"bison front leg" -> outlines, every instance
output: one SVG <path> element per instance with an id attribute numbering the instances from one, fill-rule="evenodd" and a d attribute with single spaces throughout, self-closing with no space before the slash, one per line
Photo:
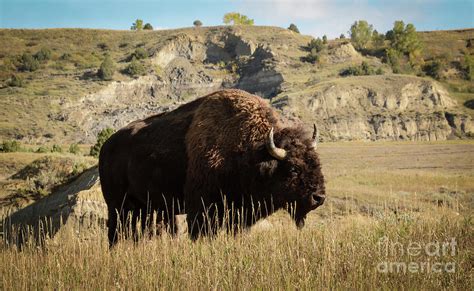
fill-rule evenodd
<path id="1" fill-rule="evenodd" d="M 117 242 L 118 238 L 117 225 L 117 210 L 114 208 L 109 208 L 108 211 L 108 219 L 107 223 L 108 229 L 108 233 L 109 247 L 113 247 Z"/>
<path id="2" fill-rule="evenodd" d="M 217 199 L 218 195 L 213 195 L 213 191 L 208 189 L 208 187 L 196 187 L 197 183 L 193 183 L 190 180 L 185 187 L 185 211 L 187 215 L 186 221 L 187 219 L 188 232 L 192 240 L 196 240 L 200 236 L 215 236 L 222 220 L 223 208 L 223 203 Z"/>
<path id="3" fill-rule="evenodd" d="M 196 211 L 189 211 L 187 214 L 187 218 L 188 232 L 192 240 L 196 240 L 200 236 L 205 236 L 214 237 L 220 227 L 222 220 L 220 216 L 221 210 L 220 203 L 213 203 Z"/>

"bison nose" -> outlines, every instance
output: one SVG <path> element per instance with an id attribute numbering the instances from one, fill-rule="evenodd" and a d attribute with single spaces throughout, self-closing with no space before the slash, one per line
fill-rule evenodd
<path id="1" fill-rule="evenodd" d="M 311 205 L 313 209 L 314 209 L 320 206 L 324 203 L 326 196 L 324 195 L 312 194 L 311 197 Z"/>

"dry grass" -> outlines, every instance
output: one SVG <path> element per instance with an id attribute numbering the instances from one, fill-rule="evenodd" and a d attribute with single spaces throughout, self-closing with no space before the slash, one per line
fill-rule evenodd
<path id="1" fill-rule="evenodd" d="M 474 243 L 472 218 L 474 185 L 474 144 L 470 141 L 436 143 L 328 143 L 321 146 L 320 151 L 328 184 L 328 202 L 309 216 L 306 227 L 299 232 L 286 213 L 278 212 L 249 230 L 236 236 L 221 233 L 214 239 L 202 239 L 192 243 L 188 238 L 165 235 L 141 240 L 137 243 L 122 241 L 112 250 L 108 250 L 105 232 L 100 230 L 92 232 L 87 239 L 78 239 L 76 235 L 66 230 L 43 247 L 30 244 L 20 250 L 4 242 L 0 247 L 1 290 L 36 289 L 231 289 L 372 289 L 376 288 L 433 289 L 449 288 L 472 290 L 474 283 Z"/>
<path id="2" fill-rule="evenodd" d="M 362 289 L 380 287 L 388 289 L 403 287 L 408 289 L 455 288 L 467 290 L 472 289 L 472 221 L 455 215 L 448 209 L 441 208 L 432 213 L 399 216 L 388 213 L 380 219 L 351 215 L 300 231 L 287 225 L 276 226 L 269 230 L 257 230 L 232 237 L 223 233 L 213 240 L 204 239 L 194 243 L 186 239 L 179 239 L 163 236 L 141 241 L 136 244 L 126 240 L 110 252 L 104 239 L 81 241 L 72 238 L 57 245 L 46 248 L 28 247 L 21 251 L 4 245 L 0 254 L 3 290 L 36 289 L 218 289 L 300 289 L 355 288 Z M 381 272 L 383 262 L 410 263 L 420 266 L 427 263 L 432 265 L 419 272 Z M 430 256 L 426 246 L 434 242 L 451 242 L 453 237 L 456 241 L 455 254 L 448 252 Z M 416 257 L 407 253 L 411 243 L 419 243 L 424 250 Z M 441 263 L 443 270 L 438 273 L 432 269 L 435 263 Z M 454 272 L 450 272 L 452 267 L 448 264 L 454 264 Z"/>

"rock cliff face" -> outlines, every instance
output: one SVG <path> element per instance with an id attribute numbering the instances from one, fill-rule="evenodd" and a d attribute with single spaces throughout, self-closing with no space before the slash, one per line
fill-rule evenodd
<path id="1" fill-rule="evenodd" d="M 48 196 L 36 202 L 14 212 L 1 221 L 5 233 L 3 238 L 12 242 L 22 244 L 24 241 L 34 239 L 40 243 L 49 238 L 54 240 L 56 238 L 66 236 L 80 236 L 86 238 L 90 235 L 95 236 L 99 232 L 103 232 L 107 218 L 107 208 L 100 189 L 99 176 L 97 167 L 93 167 L 83 173 L 74 181 L 69 184 L 63 185 L 59 189 Z"/>
<path id="2" fill-rule="evenodd" d="M 176 108 L 181 104 L 219 89 L 232 87 L 242 89 L 269 99 L 274 106 L 290 119 L 298 117 L 307 124 L 316 123 L 320 126 L 322 139 L 330 140 L 441 140 L 473 133 L 472 120 L 450 97 L 447 91 L 435 82 L 427 79 L 410 76 L 388 74 L 384 75 L 340 78 L 334 73 L 333 68 L 340 68 L 366 60 L 381 66 L 380 60 L 363 58 L 349 43 L 332 46 L 324 57 L 325 66 L 316 67 L 300 60 L 304 52 L 299 47 L 285 44 L 276 44 L 269 40 L 259 43 L 257 38 L 246 38 L 244 33 L 232 30 L 209 31 L 205 36 L 192 37 L 182 33 L 168 39 L 165 43 L 152 52 L 152 63 L 161 68 L 161 73 L 123 82 L 112 82 L 102 90 L 84 97 L 78 102 L 63 105 L 65 120 L 73 121 L 77 127 L 75 139 L 87 143 L 94 142 L 97 132 L 106 127 L 120 128 L 133 120 Z"/>
<path id="3" fill-rule="evenodd" d="M 330 140 L 444 140 L 453 136 L 457 130 L 461 132 L 473 132 L 472 123 L 467 117 L 453 116 L 451 112 L 455 111 L 456 104 L 444 89 L 435 83 L 419 78 L 393 75 L 391 76 L 369 76 L 337 80 L 316 85 L 309 94 L 292 99 L 282 109 L 289 112 L 296 111 L 303 115 L 306 122 L 312 121 L 321 126 L 324 139 Z"/>

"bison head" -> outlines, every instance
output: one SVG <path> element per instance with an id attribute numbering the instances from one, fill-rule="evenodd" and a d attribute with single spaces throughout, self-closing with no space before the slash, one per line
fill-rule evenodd
<path id="1" fill-rule="evenodd" d="M 300 228 L 304 226 L 304 221 L 308 212 L 315 209 L 323 204 L 325 199 L 325 192 L 324 177 L 322 173 L 319 158 L 316 152 L 318 135 L 315 125 L 312 138 L 307 137 L 300 128 L 285 128 L 280 131 L 274 136 L 273 128 L 269 131 L 266 144 L 266 149 L 272 158 L 272 160 L 268 161 L 262 166 L 267 169 L 271 189 L 274 200 L 280 207 L 291 205 L 290 209 L 297 225 Z"/>

